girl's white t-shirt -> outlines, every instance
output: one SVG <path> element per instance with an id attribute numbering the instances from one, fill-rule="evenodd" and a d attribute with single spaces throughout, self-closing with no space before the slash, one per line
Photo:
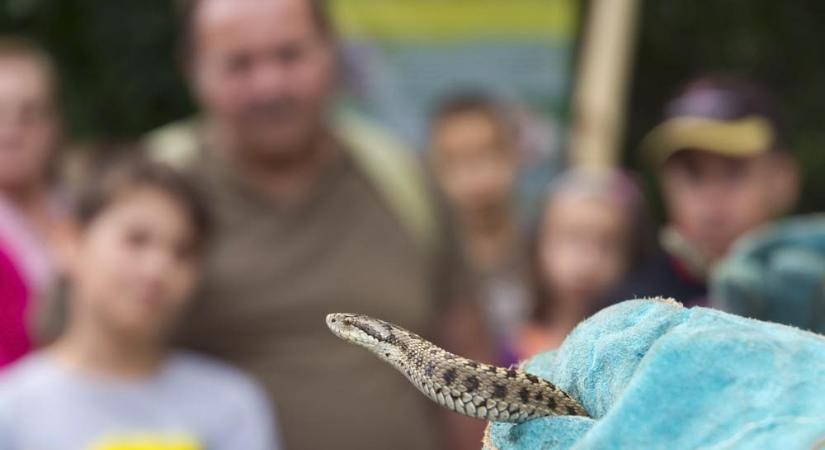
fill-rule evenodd
<path id="1" fill-rule="evenodd" d="M 111 450 L 129 448 L 150 448 L 158 450 L 272 450 L 280 447 L 274 418 L 262 390 L 249 378 L 238 370 L 206 357 L 184 352 L 172 354 L 158 374 L 145 380 L 124 382 L 108 379 L 96 379 L 73 372 L 63 367 L 48 353 L 38 351 L 0 374 L 0 450 Z"/>

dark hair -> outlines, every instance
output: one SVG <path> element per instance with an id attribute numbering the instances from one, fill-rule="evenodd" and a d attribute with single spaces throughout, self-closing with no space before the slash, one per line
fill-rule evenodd
<path id="1" fill-rule="evenodd" d="M 56 64 L 50 54 L 40 45 L 34 41 L 21 36 L 7 36 L 0 36 L 0 58 L 20 58 L 30 60 L 41 66 L 49 81 L 56 98 L 58 90 L 58 80 Z"/>
<path id="2" fill-rule="evenodd" d="M 175 169 L 162 163 L 152 161 L 140 155 L 140 150 L 130 146 L 126 151 L 120 150 L 112 157 L 102 160 L 92 168 L 86 178 L 88 182 L 79 190 L 75 204 L 75 216 L 81 226 L 88 225 L 120 196 L 133 189 L 148 187 L 158 190 L 174 199 L 184 211 L 194 231 L 196 248 L 201 249 L 207 243 L 211 234 L 212 223 L 210 214 L 205 201 L 195 186 L 182 174 Z"/>
<path id="3" fill-rule="evenodd" d="M 688 82 L 666 106 L 664 114 L 665 119 L 682 116 L 698 116 L 724 120 L 735 120 L 750 116 L 761 116 L 769 122 L 774 131 L 774 139 L 771 150 L 782 150 L 787 148 L 786 133 L 778 100 L 766 86 L 752 79 L 735 74 L 720 73 L 701 76 Z"/>
<path id="4" fill-rule="evenodd" d="M 83 171 L 85 182 L 74 196 L 75 216 L 82 227 L 88 225 L 103 212 L 121 195 L 133 189 L 148 187 L 158 190 L 172 197 L 184 210 L 193 227 L 195 238 L 195 250 L 201 254 L 211 235 L 211 218 L 205 202 L 197 190 L 184 175 L 167 165 L 149 160 L 141 156 L 140 149 L 134 146 L 112 145 L 104 145 L 94 149 L 93 154 L 108 154 L 113 156 L 98 158 L 95 163 L 87 165 Z M 67 297 L 70 290 L 66 277 L 61 277 L 54 284 L 44 297 L 38 303 L 32 326 L 38 343 L 44 345 L 53 342 L 64 330 L 69 307 Z"/>
<path id="5" fill-rule="evenodd" d="M 501 129 L 505 136 L 510 137 L 515 136 L 516 126 L 503 102 L 491 96 L 480 91 L 467 91 L 450 95 L 446 97 L 440 102 L 431 115 L 431 128 L 433 129 L 442 122 L 451 118 L 461 115 L 473 113 L 477 113 L 485 115 Z"/>
<path id="6" fill-rule="evenodd" d="M 179 60 L 185 64 L 189 62 L 193 54 L 195 46 L 195 25 L 198 9 L 205 0 L 178 0 L 177 3 L 179 19 L 179 34 L 177 48 L 178 56 Z M 329 15 L 326 4 L 326 0 L 305 0 L 309 3 L 313 20 L 321 34 L 327 37 L 331 37 L 334 33 L 334 27 Z"/>

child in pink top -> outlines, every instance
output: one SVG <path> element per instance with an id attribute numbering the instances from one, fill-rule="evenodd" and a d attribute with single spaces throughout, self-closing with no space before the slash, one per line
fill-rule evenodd
<path id="1" fill-rule="evenodd" d="M 30 347 L 29 315 L 35 310 L 33 303 L 43 297 L 54 277 L 53 244 L 62 219 L 55 202 L 54 181 L 50 168 L 61 141 L 62 129 L 57 98 L 57 76 L 53 62 L 47 53 L 35 44 L 19 38 L 6 36 L 0 39 L 0 367 L 24 354 Z"/>
<path id="2" fill-rule="evenodd" d="M 0 349 L 0 369 L 8 365 L 27 353 L 31 347 L 31 341 L 27 330 L 26 319 L 29 300 L 29 290 L 20 274 L 12 261 L 0 244 L 0 300 Z"/>

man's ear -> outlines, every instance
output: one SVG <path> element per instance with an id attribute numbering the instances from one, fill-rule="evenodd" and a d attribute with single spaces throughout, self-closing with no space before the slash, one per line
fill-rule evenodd
<path id="1" fill-rule="evenodd" d="M 770 193 L 773 212 L 776 216 L 784 215 L 792 211 L 796 205 L 800 192 L 801 177 L 798 162 L 791 156 L 787 154 L 781 154 L 775 156 L 772 162 L 773 167 L 769 169 L 773 173 L 770 177 Z"/>

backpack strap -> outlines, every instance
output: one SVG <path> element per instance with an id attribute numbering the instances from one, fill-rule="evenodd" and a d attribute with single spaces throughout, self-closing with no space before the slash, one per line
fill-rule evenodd
<path id="1" fill-rule="evenodd" d="M 340 112 L 335 119 L 335 131 L 356 163 L 373 182 L 387 203 L 422 247 L 433 252 L 437 245 L 437 210 L 429 183 L 419 162 L 414 157 L 411 151 L 380 127 L 351 112 Z"/>
<path id="2" fill-rule="evenodd" d="M 200 155 L 202 151 L 198 137 L 201 120 L 196 116 L 171 123 L 149 132 L 144 138 L 143 143 L 151 159 L 168 164 L 178 169 L 184 170 L 190 167 Z"/>

